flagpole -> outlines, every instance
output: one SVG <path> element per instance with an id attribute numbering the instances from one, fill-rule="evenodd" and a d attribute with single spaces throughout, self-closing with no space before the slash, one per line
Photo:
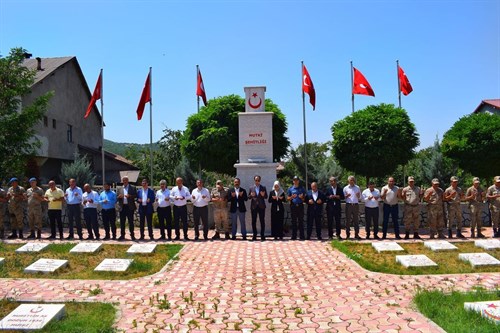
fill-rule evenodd
<path id="1" fill-rule="evenodd" d="M 197 113 L 199 113 L 200 109 L 200 97 L 197 93 Z M 197 83 L 198 85 L 199 70 L 199 66 L 197 63 L 196 68 L 196 77 Z M 201 173 L 201 159 L 199 162 L 199 168 L 198 172 L 199 178 L 200 180 L 202 176 Z"/>
<path id="2" fill-rule="evenodd" d="M 352 113 L 354 113 L 354 101 L 353 84 L 353 62 L 351 59 L 350 63 L 351 67 L 351 91 L 352 95 L 351 99 L 352 103 Z"/>
<path id="3" fill-rule="evenodd" d="M 104 187 L 105 181 L 105 162 L 104 141 L 104 122 L 103 91 L 103 69 L 101 69 L 100 72 L 100 79 L 101 77 L 100 86 L 100 93 L 101 113 L 101 130 L 102 144 L 101 148 L 102 168 L 102 184 Z"/>
<path id="4" fill-rule="evenodd" d="M 397 68 L 398 87 L 398 96 L 399 108 L 401 108 L 401 87 L 400 89 L 401 85 L 399 75 L 399 60 L 396 60 Z"/>
<path id="5" fill-rule="evenodd" d="M 308 167 L 307 150 L 306 146 L 307 142 L 306 137 L 306 127 L 305 106 L 305 94 L 304 89 L 302 86 L 302 96 L 303 116 L 303 121 L 304 141 L 304 152 L 305 172 L 305 182 L 306 192 L 308 189 Z M 301 74 L 302 78 L 301 79 L 302 85 L 303 85 L 304 79 L 303 75 L 304 65 L 302 60 L 301 62 Z"/>
<path id="6" fill-rule="evenodd" d="M 150 101 L 149 106 L 150 104 L 150 183 L 152 187 L 154 183 L 153 178 L 153 154 L 152 125 L 152 104 L 153 106 L 152 99 L 153 101 L 152 94 L 152 67 L 150 67 L 149 70 L 149 75 Z"/>

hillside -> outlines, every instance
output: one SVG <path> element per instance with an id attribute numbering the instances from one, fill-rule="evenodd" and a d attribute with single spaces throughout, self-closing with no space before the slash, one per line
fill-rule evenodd
<path id="1" fill-rule="evenodd" d="M 149 144 L 123 143 L 125 142 L 115 142 L 110 140 L 104 139 L 104 149 L 107 151 L 124 156 L 125 152 L 128 147 L 133 147 L 137 149 L 145 148 L 149 149 Z M 153 148 L 154 150 L 158 149 L 158 145 L 157 143 L 153 143 Z"/>

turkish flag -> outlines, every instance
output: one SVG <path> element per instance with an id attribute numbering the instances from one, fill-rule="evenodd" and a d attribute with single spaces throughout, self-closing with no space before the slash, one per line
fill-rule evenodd
<path id="1" fill-rule="evenodd" d="M 316 99 L 314 86 L 310 76 L 307 70 L 305 65 L 303 65 L 302 70 L 302 90 L 303 92 L 308 94 L 310 98 L 310 103 L 312 106 L 314 111 L 315 109 L 315 103 Z"/>
<path id="2" fill-rule="evenodd" d="M 95 105 L 97 100 L 101 99 L 102 81 L 102 73 L 101 73 L 98 78 L 94 91 L 89 104 L 85 113 L 84 118 L 85 119 L 89 116 L 92 110 Z"/>
<path id="3" fill-rule="evenodd" d="M 206 107 L 207 103 L 207 102 L 205 90 L 201 73 L 198 69 L 197 82 L 197 88 L 196 95 L 202 98 L 203 102 Z"/>
<path id="4" fill-rule="evenodd" d="M 149 73 L 146 80 L 137 109 L 137 116 L 138 120 L 141 120 L 144 111 L 145 105 L 146 103 L 151 102 L 151 98 L 150 79 L 150 74 L 152 73 Z"/>
<path id="5" fill-rule="evenodd" d="M 354 74 L 353 85 L 352 93 L 355 94 L 367 95 L 371 96 L 375 96 L 375 94 L 373 90 L 367 80 L 360 71 L 353 67 Z"/>
<path id="6" fill-rule="evenodd" d="M 405 73 L 402 68 L 398 65 L 398 74 L 399 80 L 400 90 L 405 96 L 409 94 L 413 91 L 413 89 Z"/>

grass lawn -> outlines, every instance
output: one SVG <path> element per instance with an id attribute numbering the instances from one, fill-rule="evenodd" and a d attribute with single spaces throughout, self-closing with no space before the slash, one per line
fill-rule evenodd
<path id="1" fill-rule="evenodd" d="M 377 253 L 370 243 L 364 243 L 333 240 L 332 246 L 345 254 L 364 268 L 371 271 L 394 274 L 407 274 L 411 275 L 426 274 L 450 274 L 480 272 L 500 272 L 500 267 L 492 266 L 488 267 L 474 268 L 467 262 L 462 261 L 458 259 L 458 253 L 486 252 L 500 260 L 500 250 L 485 251 L 485 250 L 474 246 L 474 242 L 462 242 L 452 243 L 459 249 L 454 251 L 434 252 L 424 246 L 423 242 L 407 243 L 398 243 L 406 251 Z M 395 255 L 408 255 L 410 254 L 424 254 L 439 265 L 437 267 L 421 268 L 406 268 L 395 261 Z"/>
<path id="2" fill-rule="evenodd" d="M 111 304 L 103 303 L 80 303 L 70 302 L 65 304 L 66 315 L 63 319 L 49 323 L 44 329 L 36 332 L 64 333 L 62 332 L 73 333 L 82 332 L 89 333 L 109 333 L 117 331 L 112 326 L 115 320 L 116 310 Z M 3 318 L 16 308 L 20 303 L 2 299 L 0 302 L 0 318 Z M 4 332 L 15 332 L 13 331 L 1 331 Z"/>
<path id="3" fill-rule="evenodd" d="M 470 302 L 496 300 L 500 300 L 500 291 L 492 292 L 488 292 L 483 289 L 477 289 L 470 292 L 464 293 L 453 291 L 451 294 L 438 291 L 419 291 L 415 297 L 414 302 L 420 312 L 433 321 L 446 331 L 450 333 L 479 333 L 500 332 L 500 326 L 487 319 L 482 317 L 479 313 L 471 311 L 464 310 L 464 302 Z"/>
<path id="4" fill-rule="evenodd" d="M 36 253 L 16 253 L 15 250 L 24 244 L 10 244 L 0 243 L 0 257 L 5 258 L 4 264 L 0 267 L 0 278 L 42 278 L 65 279 L 107 279 L 111 280 L 122 279 L 131 279 L 148 275 L 158 272 L 183 246 L 177 244 L 165 245 L 158 245 L 153 254 L 139 254 L 129 255 L 125 252 L 131 245 L 118 245 L 104 244 L 101 250 L 93 254 L 77 254 L 69 253 L 70 249 L 77 245 L 74 243 L 52 244 L 40 252 Z M 54 259 L 68 259 L 68 266 L 59 270 L 55 273 L 46 274 L 38 273 L 40 274 L 23 273 L 24 269 L 36 261 L 41 258 Z M 126 272 L 94 272 L 94 268 L 105 258 L 114 259 L 135 259 Z"/>

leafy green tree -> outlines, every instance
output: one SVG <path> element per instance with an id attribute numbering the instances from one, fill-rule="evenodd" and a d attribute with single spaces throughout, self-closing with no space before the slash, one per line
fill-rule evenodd
<path id="1" fill-rule="evenodd" d="M 308 178 L 308 182 L 318 181 L 318 174 L 320 169 L 328 158 L 329 147 L 330 143 L 329 142 L 325 143 L 312 142 L 306 144 L 307 156 Z M 305 181 L 305 169 L 304 146 L 303 144 L 299 144 L 297 148 L 292 148 L 290 151 L 288 160 L 285 164 L 285 169 L 281 176 L 291 178 L 296 175 Z"/>
<path id="2" fill-rule="evenodd" d="M 419 139 L 414 125 L 404 109 L 398 108 L 391 104 L 371 105 L 362 110 L 357 111 L 332 125 L 333 144 L 332 148 L 334 156 L 341 166 L 367 178 L 374 177 L 381 177 L 394 172 L 398 165 L 407 163 L 414 156 L 414 149 L 419 145 Z"/>
<path id="3" fill-rule="evenodd" d="M 64 184 L 64 186 L 68 186 L 69 179 L 74 178 L 76 182 L 77 186 L 81 187 L 88 182 L 91 186 L 94 184 L 96 177 L 92 170 L 91 164 L 86 156 L 81 156 L 75 151 L 74 157 L 74 161 L 69 163 L 63 163 L 61 169 L 61 175 L 60 177 Z"/>
<path id="4" fill-rule="evenodd" d="M 464 170 L 476 176 L 486 178 L 490 178 L 496 175 L 500 161 L 500 116 L 487 113 L 478 113 L 465 116 L 461 118 L 444 134 L 442 144 L 442 150 L 444 155 L 452 159 Z"/>
<path id="5" fill-rule="evenodd" d="M 175 172 L 175 168 L 180 164 L 182 159 L 181 146 L 182 131 L 165 128 L 163 131 L 164 134 L 158 143 L 159 147 L 158 153 L 153 163 L 156 165 L 161 179 L 166 179 L 168 184 L 174 184 L 176 176 Z"/>
<path id="6" fill-rule="evenodd" d="M 53 93 L 48 93 L 37 98 L 29 105 L 21 105 L 22 97 L 30 93 L 33 84 L 35 79 L 36 70 L 31 70 L 22 65 L 25 58 L 26 50 L 22 48 L 15 48 L 10 51 L 9 55 L 0 59 L 0 157 L 0 177 L 7 177 L 11 175 L 22 176 L 26 163 L 29 158 L 34 155 L 37 147 L 39 147 L 39 142 L 34 135 L 34 126 L 41 120 L 47 109 L 50 98 Z"/>
<path id="7" fill-rule="evenodd" d="M 182 139 L 181 146 L 183 155 L 187 156 L 192 166 L 200 165 L 205 170 L 228 174 L 235 174 L 234 165 L 238 159 L 238 145 L 239 141 L 238 132 L 238 113 L 245 111 L 245 99 L 236 95 L 229 95 L 210 100 L 206 106 L 201 108 L 200 112 L 190 116 L 187 121 L 187 127 Z M 290 143 L 285 134 L 287 130 L 287 123 L 284 115 L 278 107 L 269 99 L 265 99 L 265 111 L 274 113 L 273 122 L 273 158 L 277 160 L 286 155 Z"/>
<path id="8" fill-rule="evenodd" d="M 183 184 L 191 190 L 192 189 L 197 186 L 196 185 L 197 175 L 193 172 L 190 166 L 189 162 L 185 156 L 183 156 L 180 162 L 176 167 L 174 171 L 176 178 L 180 176 L 183 180 Z"/>

